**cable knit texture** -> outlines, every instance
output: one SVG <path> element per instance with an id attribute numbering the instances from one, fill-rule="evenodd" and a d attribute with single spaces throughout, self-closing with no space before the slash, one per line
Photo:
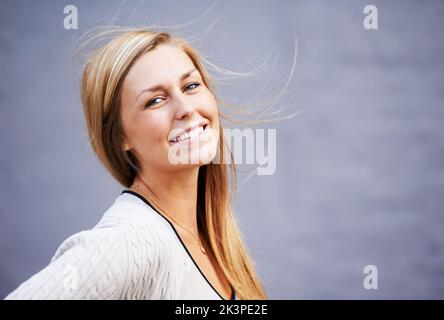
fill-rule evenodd
<path id="1" fill-rule="evenodd" d="M 105 212 L 102 218 L 94 228 L 77 233 L 66 239 L 58 248 L 49 265 L 26 281 L 6 297 L 6 299 L 164 299 L 173 299 L 177 298 L 180 288 L 184 268 L 185 258 L 182 251 L 178 249 L 177 242 L 167 222 L 151 209 L 132 202 L 122 200 L 118 197 L 111 207 Z"/>

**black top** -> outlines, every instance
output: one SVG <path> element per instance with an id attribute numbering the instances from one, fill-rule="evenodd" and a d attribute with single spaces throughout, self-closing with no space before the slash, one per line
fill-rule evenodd
<path id="1" fill-rule="evenodd" d="M 126 189 L 121 192 L 121 194 L 126 193 L 130 194 L 137 197 L 143 201 L 149 206 L 163 218 L 167 221 L 180 241 L 180 242 L 200 273 L 201 273 L 203 277 L 214 291 L 220 296 L 222 300 L 226 300 L 214 287 L 209 281 L 201 270 L 196 262 L 188 250 L 172 223 L 167 219 L 144 197 L 138 193 L 134 191 Z M 232 294 L 230 298 L 230 300 L 235 300 L 235 293 L 234 288 L 230 285 L 232 290 Z"/>

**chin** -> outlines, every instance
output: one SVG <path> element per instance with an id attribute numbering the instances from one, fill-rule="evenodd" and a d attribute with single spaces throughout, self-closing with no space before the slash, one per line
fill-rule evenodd
<path id="1" fill-rule="evenodd" d="M 187 160 L 183 159 L 182 162 L 177 163 L 173 163 L 172 165 L 177 168 L 190 168 L 199 167 L 210 164 L 215 158 L 216 156 L 216 152 L 217 148 L 212 147 L 209 151 L 207 148 L 198 154 L 195 153 L 190 155 L 189 156 Z"/>

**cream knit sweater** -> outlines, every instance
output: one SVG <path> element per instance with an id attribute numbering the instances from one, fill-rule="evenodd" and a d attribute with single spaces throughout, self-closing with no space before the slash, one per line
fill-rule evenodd
<path id="1" fill-rule="evenodd" d="M 64 241 L 57 250 L 49 265 L 23 283 L 4 299 L 184 299 L 184 280 L 187 276 L 187 270 L 200 270 L 194 262 L 186 249 L 178 241 L 179 236 L 172 231 L 172 224 L 158 213 L 131 195 L 122 193 L 109 208 L 95 227 L 75 234 Z M 223 299 L 201 273 L 203 277 L 195 276 L 201 283 L 196 288 L 202 291 L 200 299 Z"/>

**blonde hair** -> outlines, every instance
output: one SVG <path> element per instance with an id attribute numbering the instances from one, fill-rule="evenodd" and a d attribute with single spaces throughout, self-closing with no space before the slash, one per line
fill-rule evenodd
<path id="1" fill-rule="evenodd" d="M 116 180 L 127 188 L 131 186 L 140 167 L 138 161 L 131 152 L 122 150 L 123 134 L 119 109 L 120 94 L 123 80 L 134 63 L 140 56 L 162 44 L 172 45 L 181 49 L 188 55 L 200 73 L 205 84 L 217 99 L 211 78 L 205 67 L 199 54 L 183 39 L 166 32 L 152 30 L 144 28 L 115 28 L 110 31 L 104 30 L 87 41 L 99 40 L 111 35 L 111 39 L 94 51 L 87 62 L 82 75 L 81 94 L 84 114 L 90 142 L 93 150 L 103 164 Z M 209 244 L 216 259 L 228 280 L 236 292 L 238 299 L 268 299 L 250 258 L 232 212 L 229 183 L 236 191 L 236 167 L 233 160 L 228 164 L 224 162 L 220 164 L 210 163 L 199 168 L 197 206 L 197 220 L 205 238 Z M 224 160 L 228 151 L 230 159 L 234 157 L 225 145 L 222 125 L 220 123 L 219 150 L 219 157 Z M 219 111 L 220 117 L 224 118 L 223 114 Z"/>

